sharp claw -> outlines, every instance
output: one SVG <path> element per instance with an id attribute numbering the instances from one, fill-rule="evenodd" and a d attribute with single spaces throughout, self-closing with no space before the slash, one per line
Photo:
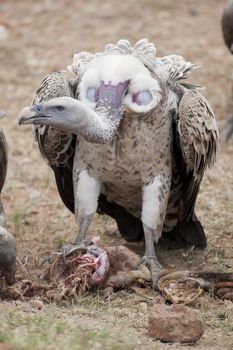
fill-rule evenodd
<path id="1" fill-rule="evenodd" d="M 150 256 L 144 255 L 139 261 L 138 265 L 137 263 L 137 269 L 141 263 L 142 264 L 146 265 L 150 270 L 151 272 L 152 283 L 152 287 L 153 289 L 157 289 L 157 283 L 158 281 L 161 268 L 161 266 L 156 256 Z"/>
<path id="2" fill-rule="evenodd" d="M 78 252 L 82 253 L 86 253 L 87 251 L 87 247 L 89 243 L 90 242 L 84 241 L 79 244 L 73 244 L 63 246 L 62 251 L 63 260 L 65 261 L 68 255 L 72 254 L 74 252 L 78 253 Z"/>
<path id="3" fill-rule="evenodd" d="M 72 245 L 66 245 L 62 247 L 62 252 L 63 260 L 65 261 L 72 247 Z"/>
<path id="4" fill-rule="evenodd" d="M 148 261 L 152 277 L 152 287 L 153 289 L 157 289 L 157 283 L 158 281 L 161 268 L 161 266 L 157 259 L 154 256 L 152 260 L 150 256 L 149 258 L 150 260 Z"/>
<path id="5" fill-rule="evenodd" d="M 147 258 L 148 257 L 144 256 L 142 257 L 141 257 L 135 267 L 136 270 L 140 268 L 138 267 L 142 264 L 146 266 L 147 266 Z"/>
<path id="6" fill-rule="evenodd" d="M 40 265 L 40 267 L 43 267 L 44 264 L 48 262 L 49 264 L 53 264 L 52 263 L 54 259 L 54 256 L 57 255 L 61 255 L 61 253 L 59 252 L 55 252 L 57 253 L 53 253 L 52 255 L 45 257 L 42 261 Z"/>

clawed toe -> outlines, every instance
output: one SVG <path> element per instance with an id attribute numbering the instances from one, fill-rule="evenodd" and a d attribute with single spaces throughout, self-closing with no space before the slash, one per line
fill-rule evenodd
<path id="1" fill-rule="evenodd" d="M 139 260 L 136 266 L 135 265 L 135 269 L 138 269 L 141 264 L 142 266 L 142 264 L 146 266 L 147 266 L 147 257 L 146 256 L 142 256 Z"/>
<path id="2" fill-rule="evenodd" d="M 62 255 L 64 260 L 66 260 L 67 256 L 75 252 L 76 253 L 78 253 L 83 254 L 87 252 L 87 248 L 90 242 L 84 241 L 79 244 L 74 244 L 66 245 L 62 247 Z"/>
<path id="3" fill-rule="evenodd" d="M 152 284 L 153 289 L 156 289 L 157 287 L 157 283 L 158 281 L 161 268 L 161 266 L 156 256 L 150 256 L 144 255 L 140 260 L 137 266 L 138 266 L 141 264 L 143 264 L 147 266 L 151 272 Z"/>

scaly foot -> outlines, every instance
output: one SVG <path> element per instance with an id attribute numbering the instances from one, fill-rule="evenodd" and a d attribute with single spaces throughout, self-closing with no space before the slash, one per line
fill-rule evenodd
<path id="1" fill-rule="evenodd" d="M 161 266 L 156 256 L 155 255 L 151 255 L 151 256 L 145 254 L 140 260 L 138 265 L 141 264 L 143 264 L 147 266 L 151 272 L 152 283 L 152 287 L 153 289 L 157 289 L 157 284 L 159 277 L 159 275 L 161 270 Z"/>
<path id="2" fill-rule="evenodd" d="M 66 245 L 62 247 L 62 254 L 64 261 L 66 260 L 67 256 L 73 253 L 74 252 L 82 254 L 85 254 L 87 251 L 90 244 L 90 242 L 85 240 L 78 244 L 79 243 L 77 243 Z"/>

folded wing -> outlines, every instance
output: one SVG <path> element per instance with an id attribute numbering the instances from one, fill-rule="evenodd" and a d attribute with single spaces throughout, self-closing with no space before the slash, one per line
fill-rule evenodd
<path id="1" fill-rule="evenodd" d="M 187 219 L 192 216 L 201 180 L 202 180 L 205 169 L 212 167 L 216 160 L 216 156 L 218 147 L 218 131 L 214 114 L 208 102 L 197 90 L 192 89 L 186 91 L 181 99 L 179 106 L 179 115 L 177 121 L 177 143 L 182 159 L 180 160 L 182 172 L 182 179 L 184 186 L 183 196 L 179 214 L 181 219 Z"/>
<path id="2" fill-rule="evenodd" d="M 35 126 L 34 129 L 35 136 L 41 153 L 43 157 L 51 167 L 54 172 L 59 193 L 64 203 L 70 211 L 74 212 L 74 199 L 72 177 L 73 159 L 76 140 L 76 136 L 64 132 L 50 126 Z M 65 96 L 72 97 L 74 96 L 72 85 L 70 81 L 66 77 L 64 73 L 58 72 L 54 72 L 45 77 L 36 93 L 33 104 L 44 102 L 57 97 L 61 97 Z"/>

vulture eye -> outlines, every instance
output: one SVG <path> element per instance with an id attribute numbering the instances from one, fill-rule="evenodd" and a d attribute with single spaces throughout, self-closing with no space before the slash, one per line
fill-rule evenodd
<path id="1" fill-rule="evenodd" d="M 151 100 L 152 102 L 152 97 L 151 93 L 148 90 L 144 90 L 132 95 L 132 102 L 135 103 L 140 106 L 144 106 L 150 104 Z"/>
<path id="2" fill-rule="evenodd" d="M 64 111 L 64 107 L 62 106 L 58 106 L 56 107 L 57 111 L 61 112 Z"/>
<path id="3" fill-rule="evenodd" d="M 96 102 L 98 99 L 98 89 L 93 87 L 89 87 L 86 92 L 86 97 L 88 101 L 92 102 Z"/>

